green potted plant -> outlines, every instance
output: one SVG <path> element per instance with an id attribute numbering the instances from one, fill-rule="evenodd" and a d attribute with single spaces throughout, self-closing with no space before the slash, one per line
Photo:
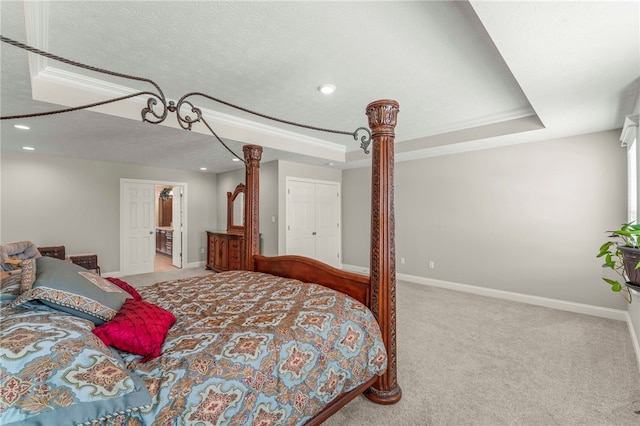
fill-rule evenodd
<path id="1" fill-rule="evenodd" d="M 640 225 L 628 223 L 622 225 L 620 229 L 611 232 L 609 236 L 610 240 L 605 243 L 601 246 L 597 257 L 604 257 L 605 262 L 601 267 L 612 269 L 623 281 L 623 283 L 617 280 L 606 278 L 601 278 L 606 282 L 611 285 L 611 290 L 615 292 L 621 292 L 627 301 L 631 304 L 632 298 L 630 287 L 640 291 Z"/>

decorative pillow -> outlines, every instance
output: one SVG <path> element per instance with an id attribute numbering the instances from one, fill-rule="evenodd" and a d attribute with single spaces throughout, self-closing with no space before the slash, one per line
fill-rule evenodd
<path id="1" fill-rule="evenodd" d="M 36 260 L 36 280 L 33 284 L 31 289 L 23 293 L 13 301 L 14 307 L 32 300 L 37 300 L 56 309 L 93 321 L 98 326 L 114 317 L 126 299 L 131 297 L 127 292 L 103 278 L 73 263 L 49 257 L 41 257 Z"/>
<path id="2" fill-rule="evenodd" d="M 7 272 L 2 272 L 2 276 L 0 279 L 0 300 L 15 300 L 15 298 L 21 294 L 21 274 L 17 273 L 11 274 Z"/>
<path id="3" fill-rule="evenodd" d="M 22 267 L 21 284 L 20 289 L 22 293 L 31 289 L 33 284 L 36 279 L 36 259 L 30 258 L 22 261 Z"/>
<path id="4" fill-rule="evenodd" d="M 22 260 L 30 258 L 38 258 L 41 256 L 35 244 L 30 241 L 21 241 L 19 242 L 9 243 L 0 245 L 0 268 L 7 271 L 15 269 L 10 259 Z"/>
<path id="5" fill-rule="evenodd" d="M 136 300 L 142 300 L 142 296 L 138 293 L 136 289 L 124 281 L 117 278 L 107 277 L 106 278 L 106 279 L 128 293 Z"/>
<path id="6" fill-rule="evenodd" d="M 142 362 L 146 362 L 161 355 L 161 348 L 169 329 L 176 322 L 176 317 L 170 312 L 154 304 L 141 300 L 127 299 L 118 313 L 112 320 L 94 329 L 93 333 L 99 337 L 105 344 L 128 352 L 144 356 Z"/>
<path id="7" fill-rule="evenodd" d="M 0 365 L 0 425 L 16 425 L 105 424 L 104 418 L 122 417 L 122 424 L 142 424 L 139 422 L 125 423 L 128 418 L 140 417 L 139 411 L 152 403 L 151 397 L 141 378 L 127 370 L 120 356 L 91 333 L 93 323 L 40 304 L 27 307 L 10 308 L 8 304 L 2 304 L 0 314 L 0 357 L 2 361 Z"/>

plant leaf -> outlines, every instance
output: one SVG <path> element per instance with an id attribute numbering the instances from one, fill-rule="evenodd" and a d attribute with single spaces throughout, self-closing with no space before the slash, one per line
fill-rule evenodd
<path id="1" fill-rule="evenodd" d="M 622 286 L 618 281 L 607 278 L 602 278 L 604 281 L 611 285 L 611 290 L 614 292 L 620 292 L 622 288 Z"/>
<path id="2" fill-rule="evenodd" d="M 612 269 L 615 269 L 615 263 L 612 258 L 611 254 L 607 254 L 605 258 L 605 266 L 606 266 Z"/>
<path id="3" fill-rule="evenodd" d="M 608 241 L 601 246 L 599 250 L 600 250 L 598 256 L 596 257 L 600 257 L 609 252 L 609 249 L 613 243 L 612 241 Z"/>

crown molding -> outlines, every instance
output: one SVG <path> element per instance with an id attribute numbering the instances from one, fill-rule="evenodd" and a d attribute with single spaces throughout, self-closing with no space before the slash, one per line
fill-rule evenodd
<path id="1" fill-rule="evenodd" d="M 426 138 L 443 134 L 466 130 L 467 129 L 493 125 L 510 121 L 528 118 L 535 118 L 539 120 L 537 113 L 529 104 L 521 107 L 486 115 L 469 120 L 460 121 L 443 126 L 434 126 L 429 128 L 429 134 L 421 135 L 420 138 Z M 412 140 L 412 138 L 405 138 L 402 142 L 408 140 Z"/>
<path id="2" fill-rule="evenodd" d="M 45 51 L 48 51 L 48 33 L 49 11 L 49 3 L 46 1 L 25 1 L 24 5 L 26 32 L 26 44 Z M 47 67 L 49 60 L 42 56 L 29 52 L 28 55 L 30 75 L 32 79 L 38 75 L 43 70 Z"/>
<path id="3" fill-rule="evenodd" d="M 268 125 L 199 106 L 203 116 L 221 138 L 248 143 L 256 143 L 268 148 L 282 150 L 338 162 L 346 162 L 346 146 Z M 31 80 L 33 97 L 35 100 L 57 104 L 71 107 L 88 104 L 132 94 L 142 90 L 135 89 L 51 66 L 47 66 Z M 139 96 L 122 101 L 93 108 L 89 110 L 126 118 L 140 120 L 141 111 L 147 104 L 148 96 Z M 180 129 L 178 122 L 168 117 L 161 125 Z M 197 125 L 193 127 L 194 132 L 211 135 L 206 127 Z"/>
<path id="4" fill-rule="evenodd" d="M 639 119 L 640 115 L 629 115 L 625 117 L 625 119 L 621 135 L 620 137 L 621 145 L 624 146 L 630 147 L 634 141 L 638 138 Z"/>

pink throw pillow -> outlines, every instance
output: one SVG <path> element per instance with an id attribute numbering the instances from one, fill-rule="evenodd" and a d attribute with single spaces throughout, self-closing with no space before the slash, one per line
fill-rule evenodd
<path id="1" fill-rule="evenodd" d="M 106 345 L 135 354 L 144 356 L 142 362 L 146 362 L 161 355 L 161 348 L 169 329 L 176 322 L 176 317 L 170 312 L 156 305 L 145 301 L 128 298 L 113 319 L 93 329 L 93 333 L 99 337 Z"/>

